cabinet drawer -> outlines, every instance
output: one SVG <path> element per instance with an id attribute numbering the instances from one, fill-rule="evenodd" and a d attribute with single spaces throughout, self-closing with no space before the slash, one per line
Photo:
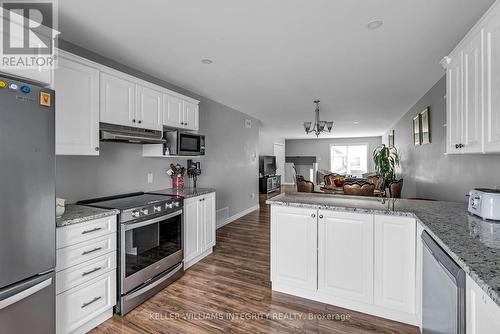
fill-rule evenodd
<path id="1" fill-rule="evenodd" d="M 112 252 L 107 254 L 61 271 L 56 274 L 56 295 L 77 286 L 116 268 L 116 252 Z"/>
<path id="2" fill-rule="evenodd" d="M 115 269 L 84 284 L 69 290 L 61 294 L 56 297 L 56 312 L 57 334 L 68 333 L 76 329 L 95 317 L 114 306 L 116 303 L 116 282 Z"/>
<path id="3" fill-rule="evenodd" d="M 116 232 L 102 237 L 94 239 L 71 246 L 56 250 L 56 272 L 57 272 L 70 267 L 98 257 L 116 250 Z"/>
<path id="4" fill-rule="evenodd" d="M 112 233 L 116 232 L 116 216 L 110 216 L 99 219 L 90 221 L 83 223 L 61 227 L 56 229 L 56 247 L 58 249 L 72 245 Z"/>

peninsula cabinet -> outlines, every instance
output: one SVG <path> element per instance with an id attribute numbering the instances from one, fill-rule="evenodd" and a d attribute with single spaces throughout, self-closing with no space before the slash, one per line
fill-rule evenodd
<path id="1" fill-rule="evenodd" d="M 285 209 L 272 206 L 272 213 L 271 236 L 271 282 L 292 288 L 298 288 L 304 290 L 313 291 L 317 291 L 317 210 L 290 207 Z"/>
<path id="2" fill-rule="evenodd" d="M 373 279 L 374 261 L 373 215 L 337 212 L 321 210 L 318 217 L 318 292 L 342 298 L 368 303 L 373 303 L 373 293 L 374 283 Z"/>
<path id="3" fill-rule="evenodd" d="M 447 136 L 446 153 L 451 154 L 478 153 L 500 153 L 500 6 L 499 2 L 495 2 L 489 10 L 451 53 L 450 55 L 444 58 L 442 64 L 446 67 L 447 83 L 447 90 L 446 94 L 447 104 Z"/>
<path id="4" fill-rule="evenodd" d="M 350 212 L 271 205 L 271 273 L 272 289 L 278 291 L 410 324 L 417 325 L 415 290 L 416 282 L 416 219 L 411 217 L 378 215 Z"/>
<path id="5" fill-rule="evenodd" d="M 216 211 L 215 192 L 186 199 L 184 201 L 184 268 L 186 269 L 210 254 L 216 242 Z"/>
<path id="6" fill-rule="evenodd" d="M 466 334 L 498 334 L 500 330 L 500 308 L 488 295 L 484 290 L 480 288 L 476 282 L 468 275 L 466 277 Z"/>
<path id="7" fill-rule="evenodd" d="M 54 72 L 54 87 L 56 91 L 56 111 L 55 116 L 56 122 L 56 154 L 61 155 L 99 155 L 99 71 L 89 62 L 82 58 L 60 51 L 59 54 L 58 67 Z"/>

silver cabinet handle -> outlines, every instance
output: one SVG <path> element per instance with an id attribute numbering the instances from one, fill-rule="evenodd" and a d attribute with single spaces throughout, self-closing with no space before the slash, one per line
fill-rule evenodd
<path id="1" fill-rule="evenodd" d="M 102 227 L 97 227 L 99 228 L 96 228 L 89 230 L 82 231 L 81 234 L 86 234 L 94 232 L 101 230 L 102 230 Z"/>
<path id="2" fill-rule="evenodd" d="M 101 250 L 104 247 L 97 247 L 91 250 L 82 252 L 82 255 L 87 255 L 94 252 Z"/>
<path id="3" fill-rule="evenodd" d="M 314 218 L 317 216 L 313 213 L 312 215 L 311 213 L 311 217 Z"/>
<path id="4" fill-rule="evenodd" d="M 83 272 L 81 276 L 83 277 L 89 275 L 102 269 L 102 267 L 97 267 L 87 272 Z"/>
<path id="5" fill-rule="evenodd" d="M 99 151 L 101 149 L 99 147 L 95 147 L 95 151 Z"/>
<path id="6" fill-rule="evenodd" d="M 90 301 L 86 303 L 83 303 L 81 307 L 82 309 L 94 303 L 102 298 L 101 296 L 97 297 L 96 297 Z"/>
<path id="7" fill-rule="evenodd" d="M 319 215 L 319 218 L 322 219 L 324 218 L 323 215 Z"/>

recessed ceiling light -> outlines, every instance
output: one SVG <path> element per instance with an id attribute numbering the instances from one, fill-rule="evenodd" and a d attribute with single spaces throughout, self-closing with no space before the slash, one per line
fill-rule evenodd
<path id="1" fill-rule="evenodd" d="M 214 62 L 210 59 L 203 59 L 200 61 L 204 64 L 211 64 Z"/>
<path id="2" fill-rule="evenodd" d="M 366 28 L 369 29 L 374 30 L 380 28 L 383 24 L 384 23 L 383 20 L 374 20 L 367 23 Z"/>
<path id="3" fill-rule="evenodd" d="M 360 123 L 358 121 L 354 121 L 353 124 L 358 125 Z"/>

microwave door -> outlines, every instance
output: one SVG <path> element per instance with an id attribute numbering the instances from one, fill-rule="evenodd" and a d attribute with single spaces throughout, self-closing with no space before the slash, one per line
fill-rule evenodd
<path id="1" fill-rule="evenodd" d="M 179 153 L 182 155 L 198 155 L 200 154 L 201 144 L 201 140 L 200 136 L 194 135 L 184 134 L 180 134 L 179 137 Z"/>

